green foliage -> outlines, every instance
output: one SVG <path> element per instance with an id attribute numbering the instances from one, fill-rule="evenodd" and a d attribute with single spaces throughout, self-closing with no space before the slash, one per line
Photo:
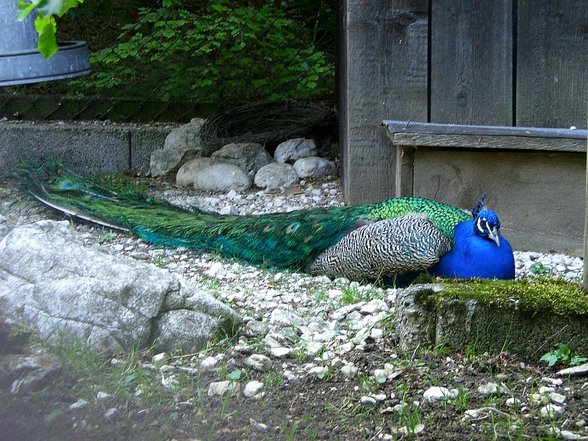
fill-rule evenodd
<path id="1" fill-rule="evenodd" d="M 93 53 L 92 61 L 95 74 L 76 83 L 85 94 L 110 93 L 128 93 L 136 98 L 221 103 L 226 101 L 295 99 L 304 100 L 323 96 L 334 89 L 334 62 L 324 51 L 318 50 L 313 42 L 312 32 L 298 21 L 285 15 L 283 0 L 266 0 L 260 5 L 235 6 L 227 0 L 210 0 L 204 11 L 194 12 L 183 7 L 181 1 L 165 0 L 159 9 L 140 8 L 138 20 L 125 26 L 117 44 Z"/>
<path id="2" fill-rule="evenodd" d="M 530 266 L 529 271 L 533 274 L 537 276 L 550 276 L 554 274 L 553 270 L 549 268 L 540 262 L 535 262 Z"/>
<path id="3" fill-rule="evenodd" d="M 556 349 L 545 354 L 540 358 L 540 361 L 545 361 L 550 367 L 556 364 L 560 364 L 566 366 L 571 366 L 578 365 L 584 363 L 588 361 L 588 357 L 581 357 L 573 354 L 571 348 L 564 344 L 559 343 Z"/>
<path id="4" fill-rule="evenodd" d="M 57 28 L 54 16 L 61 16 L 71 9 L 81 4 L 85 0 L 34 0 L 32 1 L 18 0 L 18 20 L 21 21 L 25 20 L 29 14 L 36 10 L 37 14 L 34 24 L 37 32 L 39 36 L 38 41 L 38 49 L 48 60 L 58 49 L 56 38 L 56 32 Z"/>

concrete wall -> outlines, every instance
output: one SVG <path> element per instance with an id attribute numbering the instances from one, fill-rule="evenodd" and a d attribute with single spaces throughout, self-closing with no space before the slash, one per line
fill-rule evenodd
<path id="1" fill-rule="evenodd" d="M 44 159 L 57 160 L 76 172 L 85 173 L 117 173 L 132 170 L 148 171 L 150 154 L 154 150 L 162 148 L 165 138 L 173 126 L 142 126 L 134 124 L 117 124 L 107 125 L 87 123 L 58 123 L 0 122 L 0 174 L 9 171 L 20 163 L 34 163 Z"/>
<path id="2" fill-rule="evenodd" d="M 436 199 L 470 209 L 483 191 L 488 193 L 487 205 L 498 212 L 501 219 L 501 230 L 516 250 L 553 251 L 583 256 L 586 164 L 585 153 L 561 152 L 462 150 L 417 148 L 414 153 L 414 195 Z"/>

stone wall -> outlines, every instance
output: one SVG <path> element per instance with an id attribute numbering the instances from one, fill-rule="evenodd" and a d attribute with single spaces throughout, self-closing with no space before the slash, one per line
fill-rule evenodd
<path id="1" fill-rule="evenodd" d="M 34 163 L 44 159 L 50 159 L 59 161 L 72 170 L 82 173 L 116 173 L 131 170 L 148 170 L 151 151 L 163 148 L 165 138 L 173 126 L 159 126 L 130 124 L 56 123 L 0 122 L 0 173 L 9 172 L 21 163 Z"/>

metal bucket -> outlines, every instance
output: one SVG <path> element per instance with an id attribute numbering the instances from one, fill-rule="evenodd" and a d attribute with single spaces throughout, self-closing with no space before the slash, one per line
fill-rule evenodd
<path id="1" fill-rule="evenodd" d="M 89 52 L 85 42 L 81 41 L 67 42 L 58 42 L 59 49 L 48 61 L 37 49 L 37 34 L 34 27 L 34 16 L 29 15 L 25 21 L 21 22 L 17 20 L 17 0 L 0 0 L 0 86 L 6 86 L 71 78 L 81 76 L 90 72 Z"/>

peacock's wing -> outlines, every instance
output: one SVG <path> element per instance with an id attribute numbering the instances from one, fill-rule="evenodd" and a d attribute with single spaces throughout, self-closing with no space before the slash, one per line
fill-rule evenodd
<path id="1" fill-rule="evenodd" d="M 392 277 L 399 274 L 422 271 L 437 263 L 441 257 L 451 249 L 451 242 L 443 232 L 434 226 L 432 222 L 424 215 L 410 214 L 400 217 L 378 221 L 358 228 L 348 234 L 337 243 L 320 254 L 310 263 L 307 269 L 311 274 L 325 274 L 332 277 L 346 277 L 352 280 L 374 279 Z"/>

